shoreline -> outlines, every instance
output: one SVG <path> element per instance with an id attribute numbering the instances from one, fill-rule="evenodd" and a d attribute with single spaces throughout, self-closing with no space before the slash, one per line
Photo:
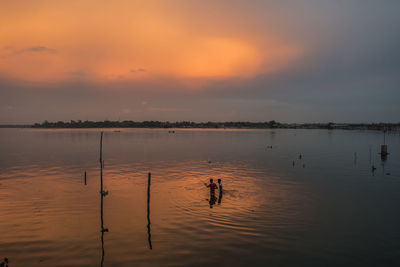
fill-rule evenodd
<path id="1" fill-rule="evenodd" d="M 117 123 L 110 125 L 107 123 L 97 123 L 95 122 L 90 125 L 85 125 L 66 123 L 62 125 L 57 125 L 57 123 L 49 123 L 49 125 L 38 124 L 28 125 L 0 125 L 0 128 L 20 128 L 43 129 L 100 129 L 104 128 L 109 129 L 222 129 L 247 129 L 252 130 L 261 129 L 314 129 L 337 130 L 364 130 L 398 132 L 400 132 L 400 124 L 389 123 L 369 124 L 335 124 L 331 125 L 325 124 L 281 124 L 272 126 L 266 125 L 263 123 L 245 123 L 237 125 L 227 125 L 223 123 L 212 123 L 212 126 L 207 123 L 197 123 L 194 125 L 181 125 L 176 123 L 149 125 L 145 123 L 140 123 L 131 126 L 123 125 Z"/>

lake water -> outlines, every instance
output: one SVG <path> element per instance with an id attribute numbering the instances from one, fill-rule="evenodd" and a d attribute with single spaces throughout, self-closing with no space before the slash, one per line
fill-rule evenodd
<path id="1" fill-rule="evenodd" d="M 105 129 L 103 143 L 104 173 L 104 189 L 110 193 L 103 198 L 103 217 L 101 211 L 99 149 L 100 129 L 79 130 L 0 129 L 0 261 L 6 256 L 12 266 L 204 266 L 212 264 L 225 266 L 400 266 L 400 134 L 386 134 L 386 141 L 390 154 L 384 162 L 379 154 L 383 138 L 382 132 L 366 131 L 314 130 L 205 130 L 165 129 Z M 221 178 L 225 190 L 221 198 L 217 192 L 217 201 L 210 203 L 209 189 L 204 185 L 211 178 Z M 147 206 L 147 180 L 151 171 L 150 202 Z M 87 171 L 87 186 L 83 183 Z M 377 171 L 370 171 L 373 164 Z"/>

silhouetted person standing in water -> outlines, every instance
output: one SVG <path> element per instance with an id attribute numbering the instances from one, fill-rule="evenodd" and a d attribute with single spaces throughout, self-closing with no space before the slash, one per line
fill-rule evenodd
<path id="1" fill-rule="evenodd" d="M 217 189 L 218 188 L 216 184 L 213 181 L 213 179 L 210 179 L 210 184 L 204 184 L 207 185 L 205 186 L 210 188 L 210 199 L 209 204 L 210 202 L 210 207 L 211 209 L 214 204 L 215 204 L 216 200 L 215 193 L 215 189 Z"/>
<path id="2" fill-rule="evenodd" d="M 220 194 L 222 193 L 223 189 L 222 183 L 221 179 L 216 180 L 218 181 L 218 185 Z"/>
<path id="3" fill-rule="evenodd" d="M 218 204 L 221 204 L 223 193 L 223 188 L 222 184 L 221 179 L 218 179 L 219 195 L 218 200 Z"/>
<path id="4" fill-rule="evenodd" d="M 206 185 L 208 184 L 205 184 L 207 188 L 208 186 L 210 189 L 210 195 L 214 195 L 215 197 L 215 189 L 219 188 L 218 187 L 213 181 L 212 177 L 210 180 L 210 184 Z"/>

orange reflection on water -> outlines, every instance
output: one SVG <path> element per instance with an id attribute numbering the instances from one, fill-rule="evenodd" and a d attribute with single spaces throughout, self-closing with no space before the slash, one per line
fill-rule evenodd
<path id="1" fill-rule="evenodd" d="M 105 267 L 107 262 L 172 262 L 177 260 L 177 255 L 194 252 L 186 249 L 190 243 L 203 251 L 211 241 L 221 245 L 227 239 L 233 240 L 260 236 L 260 221 L 249 221 L 249 218 L 260 216 L 260 206 L 266 206 L 272 214 L 281 208 L 286 202 L 273 202 L 274 198 L 295 198 L 294 194 L 281 196 L 288 190 L 282 185 L 274 184 L 265 174 L 255 170 L 244 163 L 233 164 L 203 161 L 184 161 L 180 162 L 160 162 L 152 167 L 151 198 L 150 204 L 151 232 L 147 229 L 147 175 L 149 171 L 144 162 L 133 165 L 114 165 L 113 161 L 104 166 L 104 187 L 110 194 L 104 198 L 104 227 L 110 230 L 104 235 Z M 100 219 L 99 170 L 95 168 L 87 169 L 87 186 L 84 185 L 83 174 L 66 166 L 44 169 L 39 166 L 26 166 L 25 168 L 3 176 L 0 189 L 0 211 L 3 219 L 0 223 L 0 229 L 3 242 L 0 245 L 1 250 L 18 264 L 24 265 L 33 260 L 47 266 L 56 266 L 61 262 L 65 264 L 92 264 L 100 261 L 101 250 L 100 235 Z M 209 189 L 204 185 L 210 178 L 221 179 L 224 186 L 224 194 L 222 199 L 217 199 L 211 210 Z M 215 241 L 212 233 L 218 230 L 222 239 Z M 149 233 L 151 236 L 153 251 L 149 252 Z M 267 179 L 268 187 L 260 186 L 262 179 Z M 18 252 L 21 248 L 24 252 L 24 257 L 20 257 Z"/>

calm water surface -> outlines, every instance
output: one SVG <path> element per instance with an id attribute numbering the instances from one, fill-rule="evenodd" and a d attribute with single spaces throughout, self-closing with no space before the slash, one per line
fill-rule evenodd
<path id="1" fill-rule="evenodd" d="M 284 130 L 190 130 L 176 129 L 174 134 L 162 129 L 138 129 L 104 130 L 103 155 L 105 161 L 104 176 L 104 188 L 110 192 L 103 200 L 103 223 L 108 232 L 104 232 L 102 244 L 99 154 L 100 130 L 62 130 L 0 129 L 0 260 L 8 256 L 11 266 L 201 266 L 212 264 L 223 266 L 241 265 L 246 266 L 400 266 L 400 135 L 388 134 L 386 140 L 390 154 L 386 161 L 382 161 L 378 152 L 383 139 L 383 133 L 370 131 Z M 210 203 L 209 190 L 203 185 L 210 178 L 221 178 L 225 189 L 223 196 L 214 203 Z M 149 217 L 147 206 L 147 172 L 152 173 Z M 87 186 L 83 183 L 87 171 Z M 371 173 L 372 164 L 378 169 Z"/>

